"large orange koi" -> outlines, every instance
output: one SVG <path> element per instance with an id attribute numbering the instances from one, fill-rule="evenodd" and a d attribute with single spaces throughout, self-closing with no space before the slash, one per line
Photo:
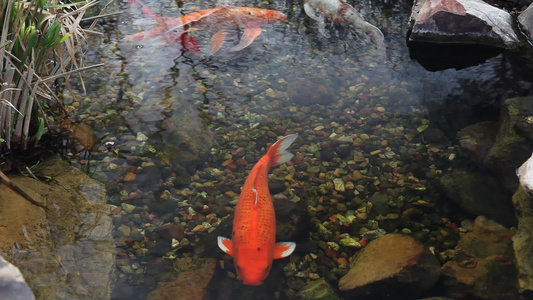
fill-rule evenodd
<path id="1" fill-rule="evenodd" d="M 232 240 L 218 236 L 218 246 L 226 253 L 233 256 L 237 273 L 246 285 L 260 285 L 270 272 L 273 260 L 289 256 L 295 250 L 295 243 L 291 242 L 275 243 L 276 227 L 276 222 L 274 208 L 268 186 L 267 175 L 270 168 L 290 160 L 294 155 L 286 150 L 297 138 L 299 134 L 291 134 L 280 139 L 270 147 L 266 155 L 261 158 L 252 169 L 245 182 L 235 209 L 235 214 L 233 224 Z"/>
<path id="2" fill-rule="evenodd" d="M 231 48 L 230 51 L 238 51 L 243 49 L 250 45 L 261 33 L 261 26 L 287 20 L 286 16 L 279 11 L 255 8 L 239 7 L 223 5 L 215 8 L 198 11 L 178 18 L 161 17 L 157 19 L 157 27 L 151 31 L 143 32 L 129 36 L 130 39 L 139 40 L 146 37 L 153 37 L 158 36 L 170 31 L 176 30 L 179 32 L 188 32 L 193 30 L 202 29 L 217 31 L 213 37 L 209 46 L 211 53 L 216 53 L 220 48 L 224 42 L 227 34 L 227 30 L 233 29 L 244 28 L 244 32 L 238 45 Z"/>

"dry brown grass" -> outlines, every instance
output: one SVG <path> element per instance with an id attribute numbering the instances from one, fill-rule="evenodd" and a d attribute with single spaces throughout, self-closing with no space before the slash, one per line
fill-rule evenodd
<path id="1" fill-rule="evenodd" d="M 2 69 L 0 76 L 0 137 L 1 147 L 0 152 L 10 151 L 14 148 L 24 150 L 39 140 L 42 134 L 48 126 L 45 111 L 41 105 L 43 99 L 54 100 L 61 104 L 49 86 L 56 78 L 65 77 L 68 83 L 69 76 L 89 68 L 100 66 L 100 65 L 85 67 L 83 47 L 86 39 L 86 31 L 80 27 L 80 23 L 87 9 L 98 2 L 93 0 L 61 5 L 57 5 L 57 0 L 34 0 L 30 1 L 16 0 L 0 0 L 0 23 L 2 27 L 0 34 L 0 65 Z"/>

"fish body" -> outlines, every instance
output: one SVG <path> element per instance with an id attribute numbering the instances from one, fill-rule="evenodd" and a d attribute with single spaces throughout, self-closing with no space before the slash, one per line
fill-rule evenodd
<path id="1" fill-rule="evenodd" d="M 176 30 L 179 32 L 186 32 L 201 29 L 217 31 L 210 43 L 210 49 L 211 53 L 216 53 L 220 48 L 224 42 L 228 30 L 244 28 L 244 33 L 238 45 L 234 46 L 230 51 L 238 51 L 243 49 L 250 45 L 261 33 L 261 26 L 278 22 L 282 22 L 286 20 L 286 16 L 279 11 L 255 8 L 239 7 L 225 5 L 214 8 L 203 10 L 191 13 L 178 18 L 158 18 L 157 27 L 150 31 L 130 36 L 130 38 L 136 40 L 148 37 L 155 37 L 171 30 Z"/>
<path id="2" fill-rule="evenodd" d="M 247 178 L 236 206 L 233 224 L 232 240 L 218 236 L 218 244 L 220 249 L 233 257 L 236 270 L 243 283 L 249 285 L 260 285 L 269 274 L 273 259 L 285 258 L 295 250 L 295 243 L 291 242 L 275 243 L 276 227 L 276 222 L 274 208 L 268 186 L 267 175 L 270 168 L 290 160 L 294 156 L 287 149 L 299 135 L 291 134 L 280 139 L 272 145 L 267 154 L 260 159 L 253 168 Z"/>
<path id="3" fill-rule="evenodd" d="M 353 7 L 344 1 L 342 0 L 304 0 L 304 10 L 308 16 L 318 22 L 319 22 L 319 31 L 325 36 L 324 20 L 323 17 L 324 17 L 334 22 L 352 25 L 357 33 L 362 33 L 370 38 L 373 43 L 377 45 L 378 49 L 381 49 L 385 47 L 383 33 L 375 26 L 365 21 L 361 14 Z M 320 14 L 319 16 L 316 12 Z"/>

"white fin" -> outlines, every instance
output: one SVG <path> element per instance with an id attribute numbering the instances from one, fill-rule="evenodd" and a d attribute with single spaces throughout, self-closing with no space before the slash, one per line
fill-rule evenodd
<path id="1" fill-rule="evenodd" d="M 295 156 L 293 154 L 286 150 L 298 137 L 297 133 L 280 138 L 280 139 L 272 145 L 267 154 L 267 155 L 271 155 L 272 159 L 270 167 L 282 164 L 290 160 Z"/>
<path id="2" fill-rule="evenodd" d="M 224 252 L 230 255 L 233 255 L 233 249 L 229 249 L 231 248 L 225 245 L 231 245 L 231 240 L 225 237 L 219 236 L 217 238 L 217 242 L 220 249 Z"/>
<path id="3" fill-rule="evenodd" d="M 275 244 L 274 257 L 274 259 L 284 258 L 290 255 L 294 252 L 296 245 L 296 243 L 292 242 L 280 242 Z M 281 252 L 277 252 L 281 249 L 285 249 Z"/>

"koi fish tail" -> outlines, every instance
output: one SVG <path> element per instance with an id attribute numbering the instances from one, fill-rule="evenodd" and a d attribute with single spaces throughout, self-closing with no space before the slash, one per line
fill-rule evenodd
<path id="1" fill-rule="evenodd" d="M 372 42 L 378 46 L 378 49 L 385 49 L 384 36 L 383 34 L 379 28 L 367 22 L 365 22 L 365 31 L 372 41 Z"/>
<path id="2" fill-rule="evenodd" d="M 132 7 L 140 9 L 142 12 L 143 13 L 154 19 L 157 18 L 161 17 L 161 16 L 153 12 L 147 8 L 143 6 L 140 2 L 140 0 L 128 0 L 129 3 Z"/>
<path id="3" fill-rule="evenodd" d="M 270 167 L 276 166 L 284 163 L 290 160 L 295 155 L 286 150 L 297 138 L 299 134 L 292 134 L 281 138 L 272 145 L 268 151 L 266 155 L 270 157 Z"/>

